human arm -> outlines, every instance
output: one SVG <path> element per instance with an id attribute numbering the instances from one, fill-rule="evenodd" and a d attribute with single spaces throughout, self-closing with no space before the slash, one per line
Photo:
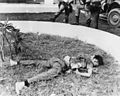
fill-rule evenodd
<path id="1" fill-rule="evenodd" d="M 80 76 L 90 77 L 92 74 L 92 70 L 93 70 L 92 66 L 88 66 L 90 67 L 87 67 L 86 71 L 87 69 L 87 71 L 83 73 L 84 72 L 80 72 L 78 69 L 74 72 L 77 74 L 82 75 Z"/>
<path id="2" fill-rule="evenodd" d="M 78 71 L 78 68 L 75 72 L 76 74 L 87 77 L 90 77 L 92 73 L 92 70 L 90 69 L 88 69 L 88 72 L 84 73 Z"/>
<path id="3" fill-rule="evenodd" d="M 65 72 L 68 73 L 68 74 L 72 72 L 72 70 L 70 69 Z"/>
<path id="4" fill-rule="evenodd" d="M 70 69 L 65 72 L 68 73 L 75 72 L 79 67 L 79 65 L 78 64 L 74 64 L 72 63 L 70 68 L 68 68 Z"/>

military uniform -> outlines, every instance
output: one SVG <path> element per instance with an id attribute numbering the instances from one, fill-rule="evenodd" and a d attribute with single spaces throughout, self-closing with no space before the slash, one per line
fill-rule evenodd
<path id="1" fill-rule="evenodd" d="M 15 89 L 17 94 L 20 94 L 20 92 L 25 86 L 28 87 L 31 85 L 29 84 L 35 81 L 48 80 L 49 80 L 57 76 L 61 73 L 63 73 L 69 70 L 70 68 L 70 64 L 69 63 L 70 57 L 69 56 L 65 56 L 62 61 L 61 59 L 54 57 L 52 58 L 47 61 L 36 61 L 33 63 L 39 63 L 37 64 L 41 63 L 40 64 L 42 63 L 42 66 L 44 70 L 46 69 L 44 69 L 46 66 L 47 70 L 48 71 L 45 71 L 33 77 L 25 80 L 25 81 L 20 82 L 16 82 L 15 85 Z"/>
<path id="2" fill-rule="evenodd" d="M 98 24 L 99 16 L 101 8 L 101 0 L 90 0 L 90 5 L 88 5 L 89 7 L 90 13 L 91 11 L 91 16 L 87 21 L 87 23 L 86 21 L 88 28 L 90 26 L 94 28 L 98 29 Z"/>
<path id="3" fill-rule="evenodd" d="M 59 76 L 57 75 L 59 74 L 66 71 L 68 68 L 69 70 L 69 66 L 67 66 L 65 62 L 62 60 L 58 58 L 54 57 L 44 63 L 43 67 L 49 68 L 48 69 L 48 70 L 37 75 L 29 79 L 26 80 L 30 83 L 38 80 L 48 80 L 54 78 L 55 76 Z"/>
<path id="4" fill-rule="evenodd" d="M 73 0 L 59 0 L 59 4 L 58 5 L 59 9 L 58 12 L 56 12 L 52 21 L 55 22 L 55 21 L 60 14 L 62 14 L 63 11 L 65 11 L 65 23 L 68 23 L 69 19 L 69 14 L 72 12 L 73 8 L 72 10 L 72 5 L 71 5 L 73 2 Z"/>
<path id="5" fill-rule="evenodd" d="M 75 12 L 76 22 L 74 22 L 78 25 L 79 25 L 79 21 L 80 11 L 85 8 L 85 6 L 86 0 L 77 0 L 76 3 L 75 8 Z"/>

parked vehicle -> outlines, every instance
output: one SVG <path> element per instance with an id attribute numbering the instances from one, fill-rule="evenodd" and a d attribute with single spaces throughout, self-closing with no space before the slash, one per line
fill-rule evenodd
<path id="1" fill-rule="evenodd" d="M 108 24 L 113 27 L 119 27 L 120 25 L 120 0 L 105 0 L 104 4 L 101 4 L 100 20 L 101 19 L 107 20 Z M 80 11 L 83 12 L 81 13 L 85 14 L 85 10 L 84 9 Z"/>
<path id="2" fill-rule="evenodd" d="M 101 9 L 103 9 L 101 11 L 100 18 L 105 19 L 107 19 L 108 24 L 111 26 L 115 27 L 119 27 L 120 25 L 120 0 L 107 0 L 107 2 L 103 5 L 101 5 Z"/>

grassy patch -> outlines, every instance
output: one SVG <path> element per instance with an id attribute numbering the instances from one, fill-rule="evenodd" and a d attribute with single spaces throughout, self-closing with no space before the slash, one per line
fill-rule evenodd
<path id="1" fill-rule="evenodd" d="M 29 46 L 30 50 L 28 49 L 22 49 L 22 53 L 21 54 L 22 58 L 28 60 L 28 63 L 27 65 L 22 64 L 17 66 L 0 68 L 0 77 L 6 78 L 6 79 L 0 82 L 1 87 L 3 87 L 6 89 L 2 91 L 6 91 L 6 93 L 13 95 L 11 96 L 16 96 L 15 89 L 14 91 L 14 86 L 16 81 L 20 81 L 31 77 L 36 75 L 42 72 L 41 68 L 41 64 L 45 61 L 41 59 L 48 59 L 52 57 L 53 56 L 61 58 L 66 54 L 73 56 L 80 55 L 78 54 L 82 53 L 90 55 L 97 53 L 101 54 L 103 56 L 105 65 L 99 67 L 99 74 L 93 74 L 91 78 L 87 78 L 74 74 L 69 74 L 61 75 L 49 81 L 35 82 L 31 84 L 30 88 L 24 89 L 22 91 L 21 96 L 50 96 L 50 94 L 54 93 L 58 96 L 117 96 L 117 91 L 118 93 L 120 89 L 120 85 L 119 78 L 120 72 L 118 69 L 120 66 L 115 63 L 114 58 L 102 50 L 95 46 L 81 41 L 76 39 L 69 38 L 57 36 L 53 36 L 46 34 L 37 35 L 32 33 L 27 33 L 29 34 L 24 34 L 28 40 L 27 40 L 26 44 Z M 33 65 L 29 65 L 30 61 L 29 60 L 41 60 L 40 64 Z M 6 95 L 4 96 L 8 96 L 10 95 Z M 33 42 L 28 42 L 31 41 Z"/>
<path id="2" fill-rule="evenodd" d="M 23 47 L 22 52 L 21 54 L 24 59 L 26 58 L 27 59 L 48 59 L 52 57 L 53 56 L 57 56 L 55 57 L 61 58 L 65 55 L 67 54 L 71 56 L 76 56 L 80 54 L 78 53 L 85 53 L 83 54 L 93 55 L 95 53 L 99 53 L 104 56 L 106 53 L 102 50 L 93 45 L 89 44 L 88 44 L 77 39 L 63 37 L 57 36 L 52 35 L 54 36 L 52 36 L 47 34 L 43 34 L 39 35 L 32 33 L 26 33 L 28 34 L 23 34 L 26 39 L 26 40 L 25 44 L 26 42 L 27 47 L 29 47 L 29 49 L 24 48 Z"/>

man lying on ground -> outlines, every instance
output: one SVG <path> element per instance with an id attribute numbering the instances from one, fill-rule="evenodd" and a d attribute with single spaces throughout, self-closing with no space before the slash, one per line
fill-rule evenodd
<path id="1" fill-rule="evenodd" d="M 57 76 L 61 73 L 66 73 L 64 72 L 70 73 L 70 71 L 74 71 L 75 67 L 76 68 L 75 73 L 78 74 L 82 75 L 83 76 L 87 76 L 88 78 L 88 75 L 85 74 L 89 74 L 89 76 L 92 74 L 92 66 L 90 67 L 88 67 L 89 63 L 89 62 L 88 61 L 87 63 L 85 58 L 81 59 L 81 57 L 77 58 L 72 57 L 68 56 L 65 56 L 63 59 L 63 60 L 54 57 L 47 61 L 46 62 L 43 66 L 47 67 L 48 69 L 48 71 L 43 72 L 37 75 L 22 82 L 16 82 L 15 86 L 16 90 L 15 88 L 17 94 L 20 94 L 20 90 L 22 90 L 22 88 L 26 86 L 27 87 L 29 87 L 31 83 L 39 80 L 40 81 L 45 80 L 49 80 Z M 97 65 L 95 64 L 99 65 L 100 62 L 99 62 L 98 58 L 94 57 L 93 57 L 92 61 L 93 61 L 93 64 L 93 65 Z M 83 69 L 89 70 L 88 71 L 88 73 L 84 74 L 83 74 L 79 72 L 77 72 L 81 70 L 78 68 L 83 67 Z M 92 64 L 92 62 L 90 62 L 90 64 Z"/>

